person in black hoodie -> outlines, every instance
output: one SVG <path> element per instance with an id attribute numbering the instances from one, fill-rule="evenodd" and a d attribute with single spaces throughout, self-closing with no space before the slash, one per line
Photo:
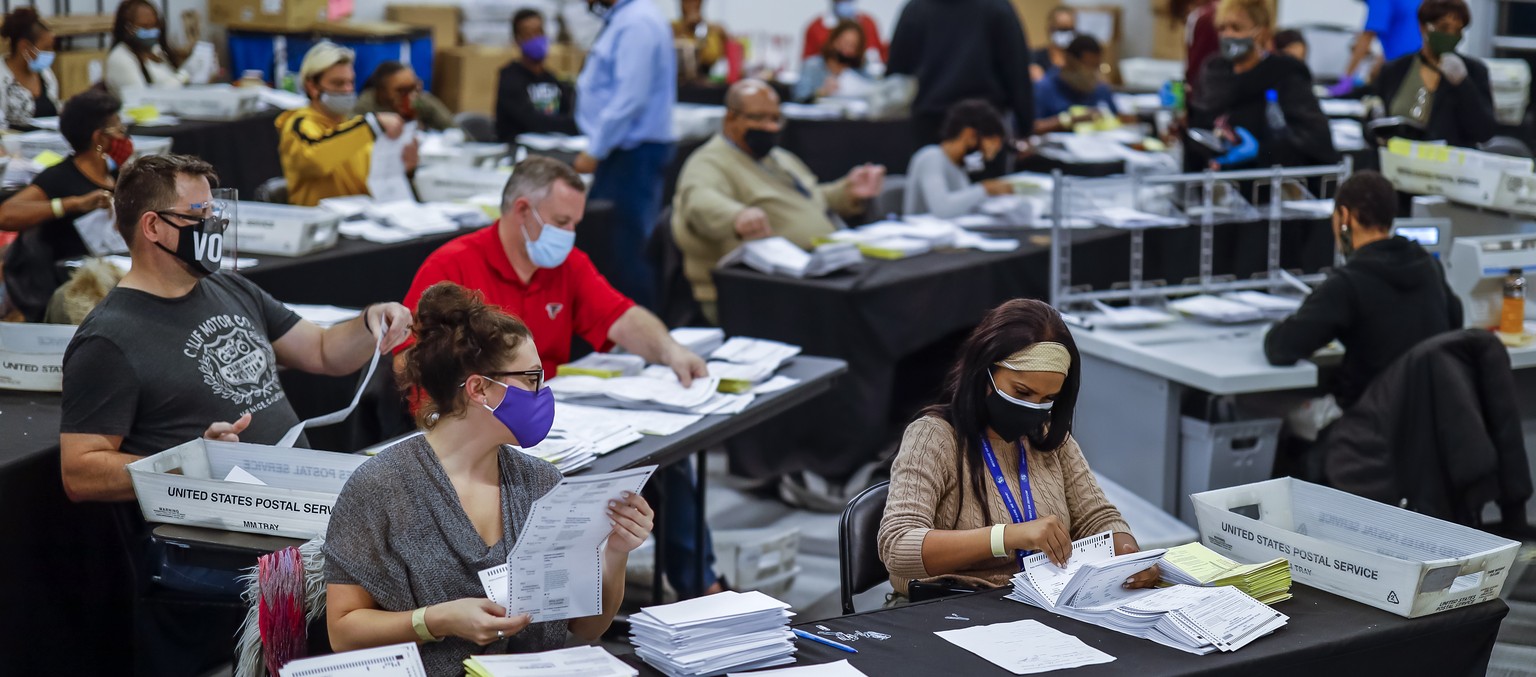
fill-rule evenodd
<path id="1" fill-rule="evenodd" d="M 943 119 L 952 105 L 967 99 L 982 99 L 1014 117 L 1018 133 L 1027 134 L 1033 129 L 1035 112 L 1032 81 L 1029 73 L 1030 53 L 1019 18 L 1009 0 L 910 0 L 900 15 L 890 46 L 888 74 L 915 76 L 918 90 L 912 105 L 914 130 L 920 145 L 938 144 Z"/>
<path id="2" fill-rule="evenodd" d="M 570 87 L 549 73 L 544 65 L 549 46 L 542 15 L 531 8 L 517 11 L 512 20 L 513 36 L 520 48 L 521 57 L 501 69 L 496 104 L 496 132 L 500 142 L 511 143 L 521 133 L 557 133 L 575 135 L 580 133 L 574 119 L 574 95 Z"/>
<path id="3" fill-rule="evenodd" d="M 1220 50 L 1205 63 L 1190 114 L 1190 128 L 1219 130 L 1237 141 L 1231 151 L 1222 155 L 1201 152 L 1205 147 L 1186 143 L 1186 166 L 1190 170 L 1203 169 L 1212 162 L 1222 169 L 1330 164 L 1338 161 L 1328 122 L 1312 90 L 1312 75 L 1305 64 L 1285 54 L 1269 51 L 1274 31 L 1272 12 L 1263 0 L 1220 0 L 1215 14 Z M 1284 118 L 1284 127 L 1272 129 L 1266 116 L 1269 93 L 1273 91 Z"/>
<path id="4" fill-rule="evenodd" d="M 1418 8 L 1418 18 L 1423 35 L 1421 51 L 1402 57 L 1383 66 L 1376 83 L 1382 99 L 1387 105 L 1387 115 L 1409 118 L 1425 128 L 1424 139 L 1444 141 L 1453 146 L 1471 147 L 1486 141 L 1494 135 L 1496 124 L 1488 68 L 1481 60 L 1454 52 L 1470 22 L 1470 12 L 1464 0 L 1427 0 Z"/>
<path id="5" fill-rule="evenodd" d="M 1348 261 L 1318 286 L 1293 315 L 1271 327 L 1264 341 L 1265 354 L 1271 365 L 1292 365 L 1337 339 L 1346 349 L 1337 380 L 1330 389 L 1340 408 L 1348 410 L 1379 374 L 1405 353 L 1425 339 L 1463 326 L 1463 307 L 1449 287 L 1439 262 L 1416 243 L 1391 233 L 1398 196 L 1391 183 L 1376 171 L 1360 171 L 1344 182 L 1337 191 L 1332 222 L 1337 245 Z"/>

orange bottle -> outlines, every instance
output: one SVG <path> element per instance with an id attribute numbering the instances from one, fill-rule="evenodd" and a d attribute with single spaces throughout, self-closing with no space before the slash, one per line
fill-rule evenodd
<path id="1" fill-rule="evenodd" d="M 1509 269 L 1503 285 L 1503 295 L 1499 326 L 1499 331 L 1504 334 L 1519 335 L 1524 333 L 1524 319 L 1526 288 L 1526 282 L 1521 269 Z"/>

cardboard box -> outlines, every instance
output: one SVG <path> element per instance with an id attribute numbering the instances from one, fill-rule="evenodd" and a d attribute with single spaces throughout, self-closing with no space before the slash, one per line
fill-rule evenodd
<path id="1" fill-rule="evenodd" d="M 459 46 L 438 51 L 433 72 L 435 94 L 454 112 L 472 112 L 493 115 L 500 69 L 520 56 L 516 48 L 494 48 L 474 46 Z"/>
<path id="2" fill-rule="evenodd" d="M 1283 478 L 1192 495 L 1203 543 L 1215 551 L 1244 563 L 1255 563 L 1281 556 L 1291 562 L 1292 580 L 1406 617 L 1418 617 L 1498 598 L 1520 544 L 1515 541 L 1292 478 Z"/>
<path id="3" fill-rule="evenodd" d="M 62 362 L 65 351 L 74 334 L 76 326 L 66 325 L 0 322 L 0 389 L 48 392 L 60 392 L 62 388 Z"/>
<path id="4" fill-rule="evenodd" d="M 334 212 L 319 208 L 246 201 L 239 201 L 236 207 L 234 238 L 237 252 L 289 256 L 299 256 L 336 246 L 341 216 Z"/>
<path id="5" fill-rule="evenodd" d="M 1187 54 L 1187 17 L 1179 17 L 1159 12 L 1154 12 L 1152 22 L 1153 42 L 1151 55 L 1153 59 L 1184 61 Z"/>
<path id="6" fill-rule="evenodd" d="M 59 84 L 59 93 L 61 101 L 66 100 L 102 80 L 108 51 L 104 50 L 79 50 L 58 52 L 52 67 Z"/>
<path id="7" fill-rule="evenodd" d="M 431 30 L 435 51 L 459 45 L 459 25 L 462 19 L 459 6 L 453 5 L 390 5 L 386 7 L 385 18 L 389 21 L 416 26 L 425 27 Z"/>
<path id="8" fill-rule="evenodd" d="M 371 457 L 363 455 L 197 439 L 127 465 L 144 520 L 151 522 L 180 524 L 294 538 L 309 539 L 324 533 L 337 496 L 354 471 Z M 259 485 L 223 481 L 236 465 L 265 484 Z"/>
<path id="9" fill-rule="evenodd" d="M 209 22 L 230 27 L 284 30 L 303 30 L 327 19 L 328 0 L 208 0 Z"/>
<path id="10" fill-rule="evenodd" d="M 574 81 L 580 73 L 583 66 L 586 52 L 581 47 L 570 44 L 551 44 L 544 66 L 560 80 Z"/>

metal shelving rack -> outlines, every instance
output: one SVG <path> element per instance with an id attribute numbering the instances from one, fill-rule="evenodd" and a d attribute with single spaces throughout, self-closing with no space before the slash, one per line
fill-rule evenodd
<path id="1" fill-rule="evenodd" d="M 1281 197 L 1287 183 L 1315 179 L 1326 186 L 1331 181 L 1335 188 L 1352 172 L 1352 162 L 1347 156 L 1341 164 L 1298 168 L 1282 168 L 1162 175 L 1132 175 L 1103 179 L 1067 177 L 1055 171 L 1052 191 L 1050 297 L 1052 305 L 1063 311 L 1094 302 L 1128 302 L 1134 305 L 1151 299 L 1194 294 L 1250 290 L 1275 290 L 1292 286 L 1292 276 L 1281 268 L 1281 224 L 1287 218 Z M 1072 196 L 1102 194 L 1128 185 L 1134 202 L 1141 200 L 1146 188 L 1167 187 L 1175 192 L 1182 188 L 1186 209 L 1198 199 L 1199 217 L 1181 227 L 1200 227 L 1199 276 L 1194 280 L 1170 285 L 1144 279 L 1145 227 L 1130 230 L 1129 277 L 1123 287 L 1104 290 L 1076 289 L 1072 283 Z M 1222 279 L 1214 274 L 1214 233 L 1217 226 L 1239 227 L 1254 221 L 1268 221 L 1267 272 L 1250 280 Z M 1269 188 L 1267 216 L 1257 213 L 1223 221 L 1216 215 L 1218 187 L 1224 184 L 1229 186 L 1237 182 L 1252 182 L 1255 197 L 1261 188 Z M 1319 281 L 1321 274 L 1299 278 L 1306 282 Z"/>

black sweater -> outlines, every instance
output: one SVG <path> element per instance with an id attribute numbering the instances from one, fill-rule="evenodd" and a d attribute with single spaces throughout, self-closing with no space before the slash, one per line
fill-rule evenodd
<path id="1" fill-rule="evenodd" d="M 1009 0 L 911 0 L 902 10 L 890 45 L 888 73 L 915 76 L 918 87 L 912 110 L 918 115 L 942 117 L 953 104 L 971 98 L 984 99 L 1015 116 L 1020 135 L 1027 136 L 1034 123 L 1033 85 L 1028 68 L 1031 57 L 1019 18 Z"/>
<path id="2" fill-rule="evenodd" d="M 1466 64 L 1467 76 L 1460 85 L 1454 85 L 1443 78 L 1436 92 L 1426 127 L 1425 140 L 1444 141 L 1451 146 L 1472 147 L 1489 140 L 1497 129 L 1488 68 L 1481 60 L 1470 56 L 1459 55 Z M 1383 101 L 1390 106 L 1414 64 L 1417 54 L 1410 54 L 1384 65 L 1377 79 L 1377 87 Z"/>
<path id="3" fill-rule="evenodd" d="M 1273 327 L 1265 338 L 1265 354 L 1272 365 L 1289 365 L 1309 356 L 1337 338 L 1346 348 L 1337 382 L 1331 390 L 1343 409 L 1353 404 L 1379 374 L 1410 349 L 1430 337 L 1463 326 L 1463 308 L 1458 298 L 1450 291 L 1439 263 L 1417 244 L 1397 236 L 1361 247 L 1347 264 L 1326 279 L 1307 297 L 1296 313 Z"/>
<path id="4" fill-rule="evenodd" d="M 1235 72 L 1231 61 L 1219 55 L 1210 58 L 1202 69 L 1201 80 L 1191 112 L 1190 127 L 1212 129 L 1223 116 L 1231 128 L 1245 127 L 1259 143 L 1259 152 L 1255 160 L 1240 168 L 1283 166 L 1304 166 L 1336 163 L 1339 157 L 1333 146 L 1329 122 L 1312 91 L 1312 76 L 1306 65 L 1288 56 L 1271 54 L 1260 61 L 1253 69 L 1240 74 Z M 1269 129 L 1266 116 L 1266 91 L 1275 89 L 1286 121 L 1285 135 L 1274 135 Z M 1193 144 L 1185 145 L 1198 151 L 1188 155 L 1197 156 L 1203 148 Z M 1206 158 L 1199 158 L 1202 167 Z"/>
<path id="5" fill-rule="evenodd" d="M 573 90 L 545 71 L 537 76 L 517 60 L 500 69 L 496 106 L 496 128 L 498 140 L 511 144 L 519 133 L 560 133 L 574 135 L 580 133 L 574 120 Z"/>

